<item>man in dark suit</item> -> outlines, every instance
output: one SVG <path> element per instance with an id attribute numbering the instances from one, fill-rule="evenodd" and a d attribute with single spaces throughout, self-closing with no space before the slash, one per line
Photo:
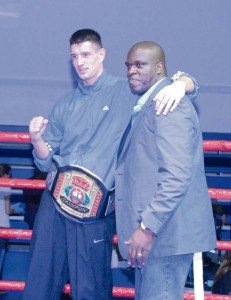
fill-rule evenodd
<path id="1" fill-rule="evenodd" d="M 116 177 L 116 217 L 120 251 L 123 257 L 128 259 L 128 263 L 136 269 L 136 299 L 154 300 L 161 300 L 165 299 L 178 300 L 183 299 L 184 286 L 194 253 L 210 250 L 216 248 L 216 240 L 211 203 L 208 194 L 204 170 L 202 140 L 201 132 L 198 117 L 190 100 L 186 96 L 174 112 L 167 115 L 157 116 L 153 108 L 153 99 L 160 89 L 170 84 L 166 69 L 165 56 L 162 47 L 152 42 L 142 42 L 134 45 L 128 53 L 126 63 L 128 80 L 132 92 L 141 96 L 136 106 L 130 123 L 123 137 L 120 147 Z"/>

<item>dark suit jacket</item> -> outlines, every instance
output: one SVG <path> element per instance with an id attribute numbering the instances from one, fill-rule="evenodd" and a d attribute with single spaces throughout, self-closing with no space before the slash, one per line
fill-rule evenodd
<path id="1" fill-rule="evenodd" d="M 210 250 L 216 248 L 216 238 L 211 203 L 208 194 L 204 170 L 202 139 L 198 117 L 190 100 L 186 96 L 181 102 L 176 110 L 166 116 L 156 116 L 152 99 L 161 88 L 171 83 L 169 79 L 165 79 L 159 84 L 137 116 L 124 144 L 118 163 L 116 174 L 116 218 L 120 252 L 126 259 L 127 253 L 127 247 L 123 242 L 129 239 L 138 227 L 141 220 L 153 231 L 155 235 L 150 255 L 157 256 L 165 256 L 191 253 Z"/>

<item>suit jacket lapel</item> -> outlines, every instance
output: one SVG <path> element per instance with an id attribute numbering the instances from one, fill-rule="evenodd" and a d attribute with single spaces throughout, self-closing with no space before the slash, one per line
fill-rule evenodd
<path id="1" fill-rule="evenodd" d="M 130 131 L 127 136 L 126 141 L 125 141 L 121 152 L 118 158 L 118 162 L 121 159 L 126 151 L 127 148 L 134 133 L 138 125 L 142 119 L 144 115 L 146 110 L 152 103 L 154 98 L 159 91 L 165 86 L 171 83 L 169 79 L 170 78 L 166 78 L 157 86 L 148 99 L 134 120 L 134 122 L 131 127 Z M 153 108 L 154 110 L 154 107 Z"/>

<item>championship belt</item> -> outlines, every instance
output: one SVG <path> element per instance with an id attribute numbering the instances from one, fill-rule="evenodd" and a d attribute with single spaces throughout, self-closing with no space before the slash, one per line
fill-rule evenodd
<path id="1" fill-rule="evenodd" d="M 108 191 L 101 179 L 85 168 L 78 166 L 67 166 L 59 167 L 54 161 L 52 164 L 51 170 L 48 175 L 46 181 L 47 188 L 50 192 L 52 196 L 57 209 L 61 214 L 70 219 L 81 223 L 94 222 L 103 218 L 114 211 L 114 195 L 113 191 Z"/>

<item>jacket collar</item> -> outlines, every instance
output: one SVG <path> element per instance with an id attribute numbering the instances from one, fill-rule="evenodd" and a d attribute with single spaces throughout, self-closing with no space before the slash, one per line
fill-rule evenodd
<path id="1" fill-rule="evenodd" d="M 153 100 L 159 91 L 165 86 L 171 84 L 171 80 L 168 78 L 166 78 L 160 82 L 149 97 L 145 104 L 143 106 L 141 110 L 138 114 L 138 116 L 137 116 L 132 124 L 130 131 L 128 134 L 123 146 L 121 153 L 119 156 L 118 161 L 122 158 L 125 153 L 127 148 L 134 133 L 137 127 L 141 121 L 144 116 L 145 112 L 149 106 L 150 107 L 153 103 L 154 102 Z M 154 105 L 153 108 L 154 110 Z"/>

